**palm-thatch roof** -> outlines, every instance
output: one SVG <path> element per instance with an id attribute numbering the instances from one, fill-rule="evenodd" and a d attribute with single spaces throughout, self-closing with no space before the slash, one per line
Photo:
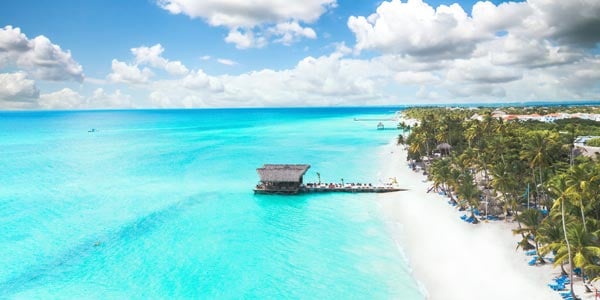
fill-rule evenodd
<path id="1" fill-rule="evenodd" d="M 442 143 L 440 144 L 435 148 L 440 151 L 445 150 L 443 151 L 448 151 L 453 147 L 447 143 Z"/>
<path id="2" fill-rule="evenodd" d="M 449 155 L 452 147 L 450 144 L 446 143 L 441 143 L 435 148 L 441 153 L 439 154 L 445 155 Z"/>
<path id="3" fill-rule="evenodd" d="M 260 177 L 260 182 L 302 182 L 302 177 L 307 171 L 310 167 L 310 165 L 304 164 L 266 164 L 261 168 L 257 168 L 257 171 Z"/>

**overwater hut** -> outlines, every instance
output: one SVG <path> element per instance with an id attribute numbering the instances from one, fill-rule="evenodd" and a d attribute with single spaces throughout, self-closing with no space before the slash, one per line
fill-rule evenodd
<path id="1" fill-rule="evenodd" d="M 445 155 L 449 155 L 452 147 L 447 143 L 442 143 L 437 146 L 436 149 L 437 150 L 439 151 L 440 155 L 444 156 Z"/>
<path id="2" fill-rule="evenodd" d="M 260 183 L 256 186 L 255 193 L 272 194 L 297 194 L 300 190 L 303 180 L 303 176 L 310 167 L 310 165 L 304 164 L 266 164 L 262 167 L 256 169 L 260 177 Z"/>
<path id="3" fill-rule="evenodd" d="M 385 127 L 383 123 L 381 122 L 380 121 L 377 125 L 377 130 L 384 130 Z"/>

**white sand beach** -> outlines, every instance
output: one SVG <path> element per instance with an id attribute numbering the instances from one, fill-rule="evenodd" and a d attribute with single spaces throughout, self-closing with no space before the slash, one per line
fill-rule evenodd
<path id="1" fill-rule="evenodd" d="M 551 265 L 537 266 L 528 266 L 527 261 L 531 258 L 524 255 L 522 250 L 516 250 L 516 244 L 519 238 L 513 235 L 510 229 L 517 225 L 500 221 L 496 221 L 474 225 L 464 222 L 459 218 L 463 213 L 458 211 L 447 203 L 448 199 L 435 193 L 426 192 L 431 183 L 424 181 L 426 177 L 409 169 L 406 160 L 406 151 L 392 143 L 382 149 L 382 178 L 396 177 L 400 186 L 410 191 L 379 195 L 378 200 L 394 237 L 406 254 L 415 277 L 425 288 L 429 299 L 457 300 L 478 299 L 561 299 L 560 295 L 550 289 L 547 285 L 559 273 L 560 268 L 553 269 Z"/>

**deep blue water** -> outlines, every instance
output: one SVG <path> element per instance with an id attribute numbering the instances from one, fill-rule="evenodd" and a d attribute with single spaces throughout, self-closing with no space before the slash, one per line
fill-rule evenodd
<path id="1" fill-rule="evenodd" d="M 120 298 L 271 299 L 423 299 L 407 267 L 387 230 L 372 195 L 337 194 L 284 197 L 253 194 L 252 188 L 258 180 L 255 169 L 264 163 L 307 163 L 312 165 L 304 181 L 317 181 L 316 172 L 320 172 L 322 181 L 338 182 L 343 178 L 347 181 L 378 182 L 376 149 L 389 142 L 399 132 L 392 130 L 376 131 L 374 122 L 354 122 L 355 117 L 390 117 L 397 108 L 295 108 L 291 109 L 240 109 L 50 112 L 0 112 L 0 298 L 46 299 L 65 298 L 107 299 Z"/>

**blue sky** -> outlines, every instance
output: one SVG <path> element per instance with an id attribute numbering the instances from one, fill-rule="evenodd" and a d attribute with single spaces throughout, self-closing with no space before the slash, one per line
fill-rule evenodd
<path id="1" fill-rule="evenodd" d="M 65 109 L 151 107 L 214 107 L 364 105 L 459 102 L 498 102 L 548 100 L 599 100 L 600 65 L 599 50 L 600 3 L 577 1 L 570 2 L 533 0 L 524 2 L 431 1 L 269 0 L 261 1 L 217 0 L 47 1 L 21 0 L 0 3 L 0 109 Z"/>

